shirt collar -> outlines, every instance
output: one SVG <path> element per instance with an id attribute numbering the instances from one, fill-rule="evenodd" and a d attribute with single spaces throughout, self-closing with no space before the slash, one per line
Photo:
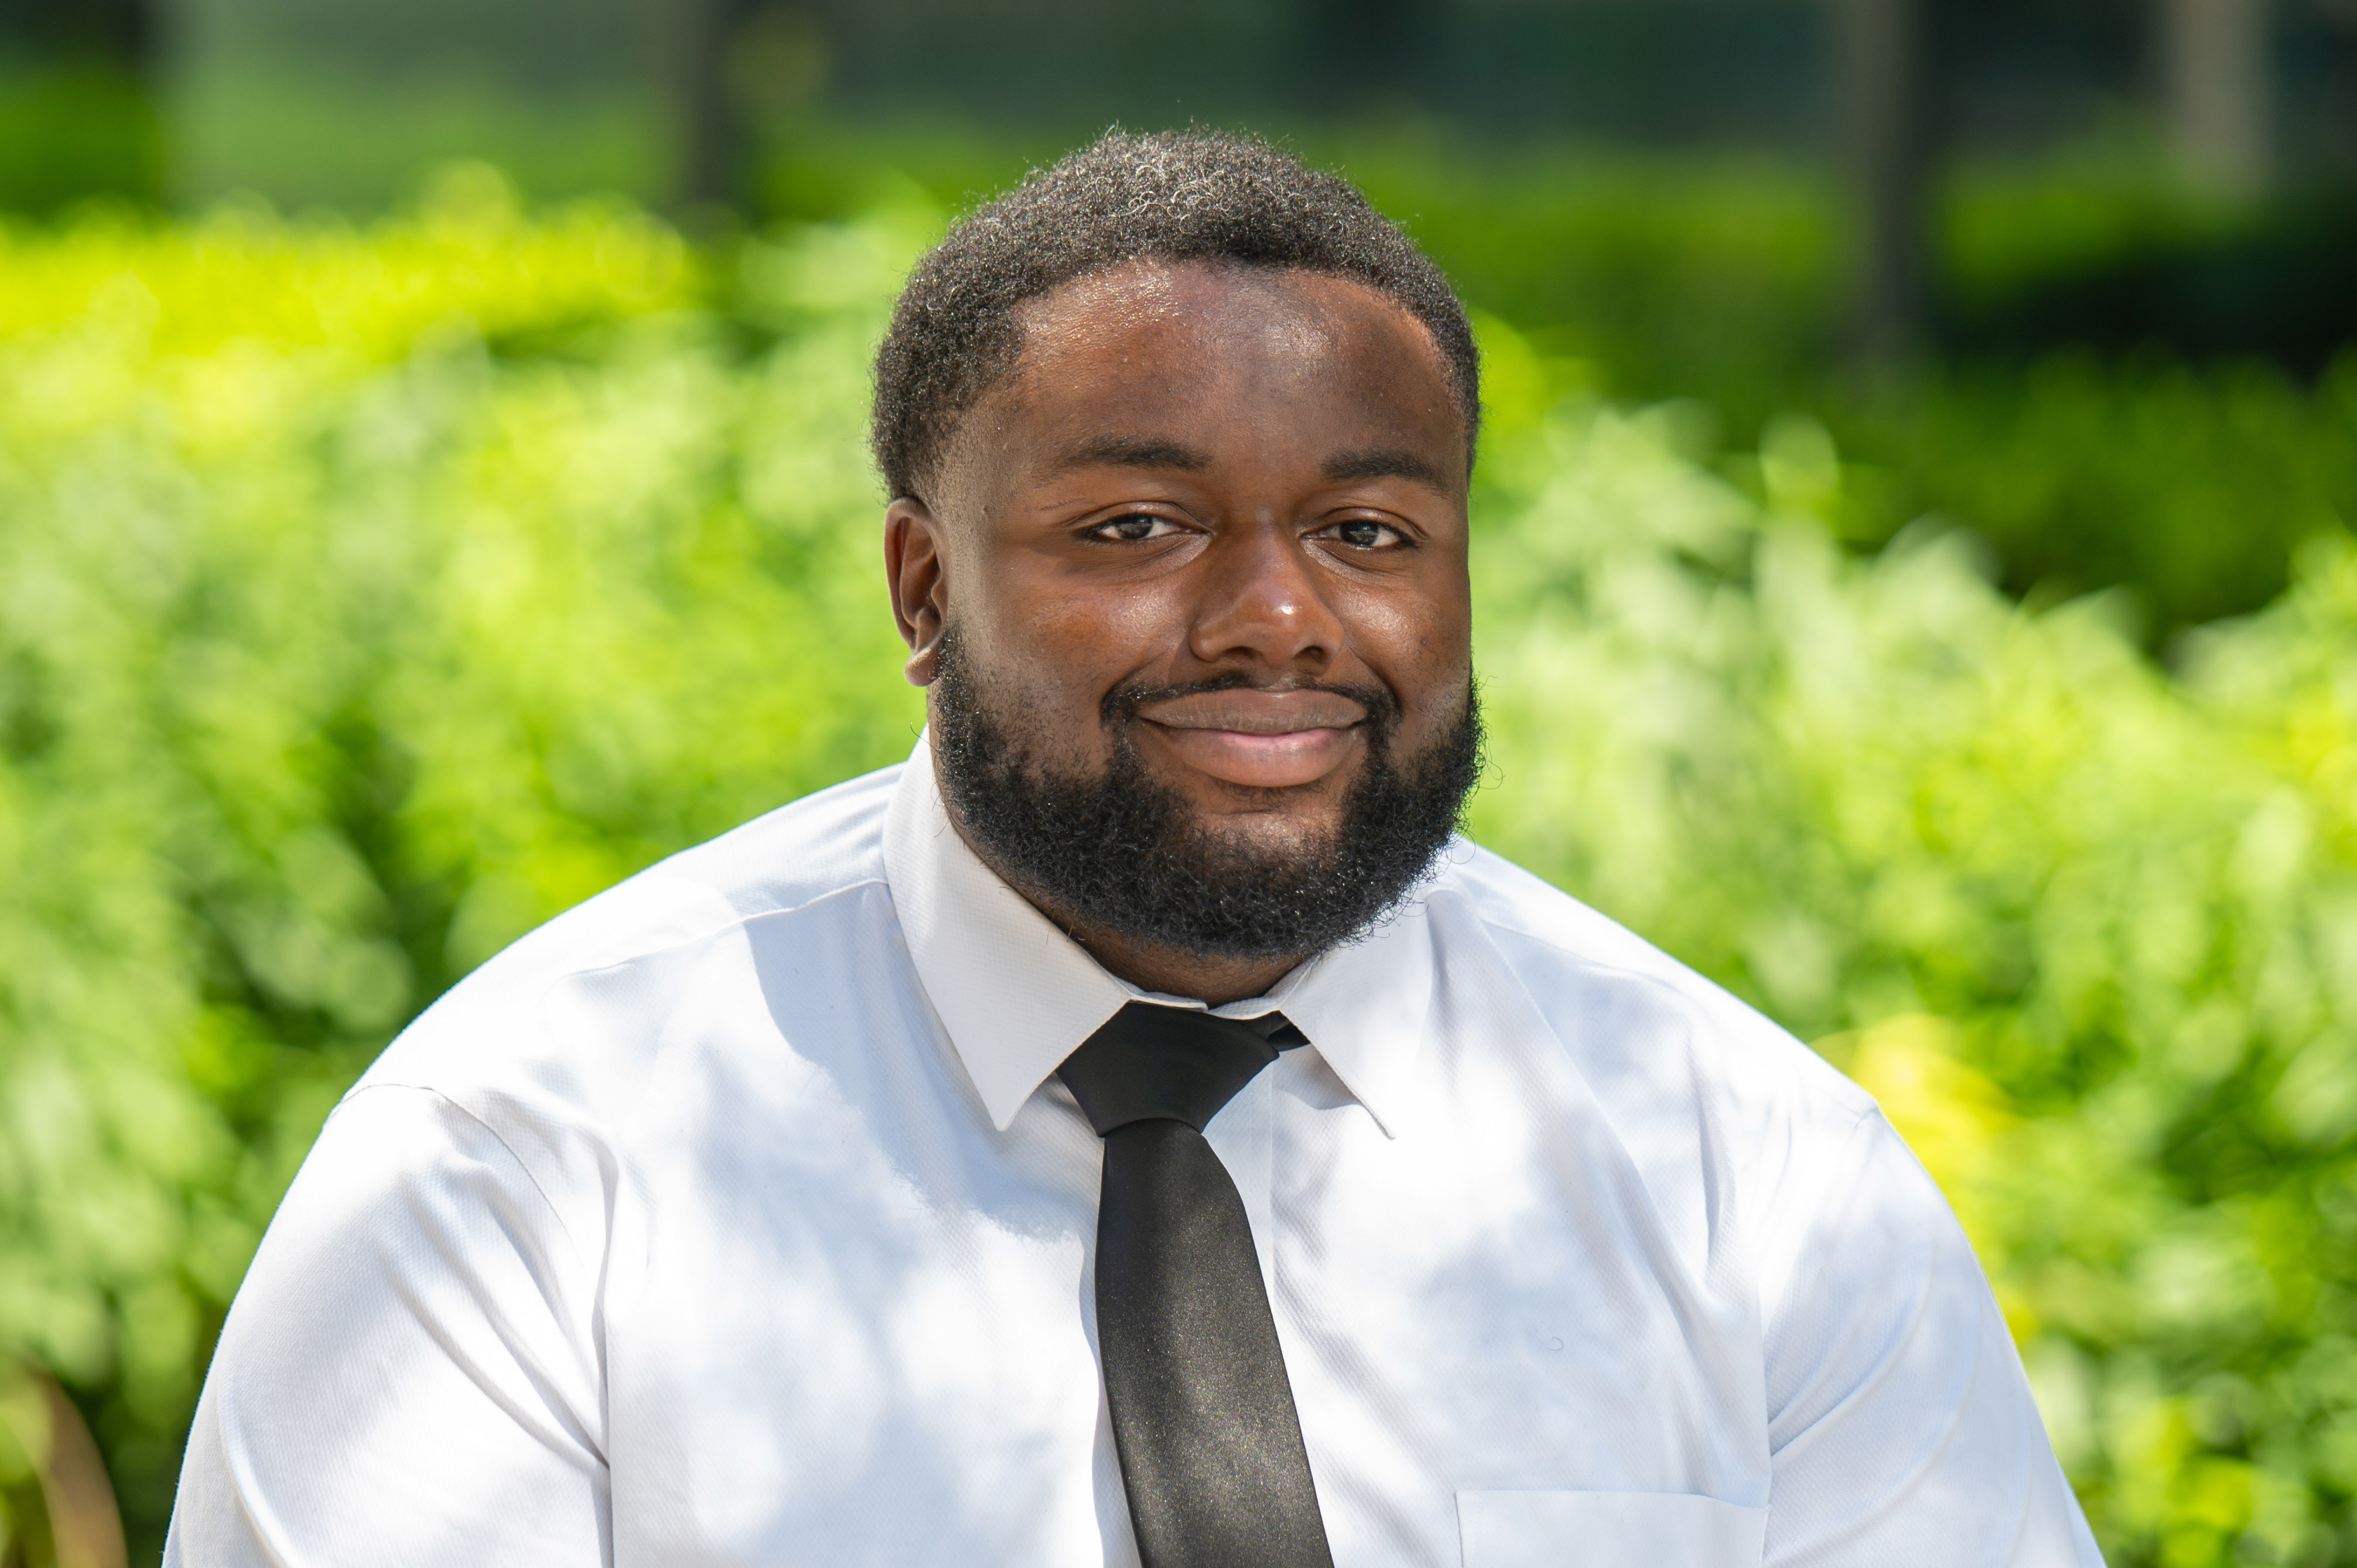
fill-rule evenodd
<path id="1" fill-rule="evenodd" d="M 928 741 L 920 737 L 897 784 L 883 826 L 886 871 L 895 908 L 919 979 L 995 1126 L 1001 1132 L 1065 1058 L 1126 1003 L 1139 999 L 1199 1008 L 1200 1002 L 1141 991 L 1109 972 L 984 864 L 952 827 L 939 793 Z M 1249 1017 L 1281 1008 L 1388 1136 L 1398 1136 L 1413 1101 L 1412 1076 L 1421 1051 L 1436 974 L 1430 928 L 1420 902 L 1409 905 L 1361 940 L 1320 954 L 1286 976 L 1268 995 L 1211 1009 L 1223 1016 Z"/>

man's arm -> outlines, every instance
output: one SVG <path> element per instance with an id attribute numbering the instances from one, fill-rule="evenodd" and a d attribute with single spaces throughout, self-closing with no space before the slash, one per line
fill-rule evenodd
<path id="1" fill-rule="evenodd" d="M 335 1112 L 275 1218 L 232 1307 L 207 1380 L 191 1434 L 166 1555 L 167 1568 L 362 1568 L 371 1564 L 589 1568 L 611 1561 L 600 1378 L 592 1316 L 597 1272 L 512 1151 L 483 1123 L 429 1090 L 386 1086 L 360 1090 Z"/>
<path id="2" fill-rule="evenodd" d="M 1781 1287 L 1765 1305 L 1773 1483 L 1765 1563 L 1775 1568 L 2100 1568 L 2101 1558 L 2050 1447 L 2007 1327 L 1967 1240 L 1931 1178 L 1878 1112 L 1867 1114 L 1818 1178 L 1811 1200 L 1782 1227 Z"/>

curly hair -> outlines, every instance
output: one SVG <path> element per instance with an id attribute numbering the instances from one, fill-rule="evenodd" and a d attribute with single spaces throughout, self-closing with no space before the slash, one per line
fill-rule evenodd
<path id="1" fill-rule="evenodd" d="M 1358 281 L 1393 298 L 1426 328 L 1446 363 L 1471 449 L 1480 418 L 1478 355 L 1465 309 L 1437 266 L 1352 186 L 1257 139 L 1199 132 L 1130 134 L 1114 130 L 972 211 L 917 265 L 899 298 L 876 361 L 871 449 L 892 497 L 914 497 L 931 477 L 960 420 L 1015 366 L 1022 343 L 1017 306 L 1085 274 L 1140 258 L 1326 274 Z"/>

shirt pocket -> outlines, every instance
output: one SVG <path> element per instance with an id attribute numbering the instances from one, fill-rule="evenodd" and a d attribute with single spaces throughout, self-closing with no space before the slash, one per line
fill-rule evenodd
<path id="1" fill-rule="evenodd" d="M 1663 1493 L 1485 1490 L 1457 1493 L 1464 1568 L 1759 1568 L 1763 1551 L 1768 1509 L 1744 1508 L 1699 1495 Z"/>

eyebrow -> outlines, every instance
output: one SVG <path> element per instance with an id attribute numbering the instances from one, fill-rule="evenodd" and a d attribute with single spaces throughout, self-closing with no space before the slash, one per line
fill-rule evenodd
<path id="1" fill-rule="evenodd" d="M 1339 452 L 1329 458 L 1322 468 L 1322 478 L 1336 484 L 1356 479 L 1399 478 L 1414 481 L 1450 497 L 1458 493 L 1456 479 L 1424 456 L 1405 449 L 1373 449 Z"/>
<path id="2" fill-rule="evenodd" d="M 1062 452 L 1051 471 L 1060 474 L 1090 467 L 1118 467 L 1200 471 L 1212 467 L 1209 454 L 1170 439 L 1106 435 L 1082 442 Z"/>

